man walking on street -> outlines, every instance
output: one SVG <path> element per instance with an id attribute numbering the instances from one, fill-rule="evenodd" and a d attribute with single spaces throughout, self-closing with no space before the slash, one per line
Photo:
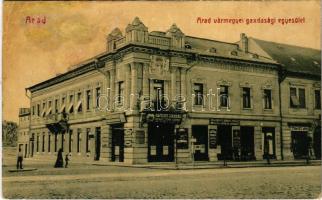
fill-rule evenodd
<path id="1" fill-rule="evenodd" d="M 23 151 L 22 153 L 21 148 L 19 148 L 18 156 L 17 161 L 17 166 L 16 166 L 18 171 L 18 169 L 23 169 L 22 163 L 23 159 Z"/>

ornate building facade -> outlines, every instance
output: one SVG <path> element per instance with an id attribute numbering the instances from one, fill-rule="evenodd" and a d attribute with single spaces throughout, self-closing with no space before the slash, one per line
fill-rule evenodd
<path id="1" fill-rule="evenodd" d="M 282 44 L 267 42 L 270 46 L 264 42 L 242 34 L 239 43 L 229 43 L 187 36 L 174 24 L 165 32 L 150 31 L 139 19 L 135 18 L 133 22 L 126 27 L 125 33 L 116 27 L 107 37 L 106 51 L 82 63 L 65 73 L 25 89 L 30 96 L 30 118 L 25 151 L 28 156 L 54 156 L 61 147 L 65 153 L 71 153 L 74 158 L 130 163 L 169 162 L 188 163 L 194 161 L 207 161 L 230 160 L 240 161 L 261 160 L 267 157 L 278 160 L 303 158 L 308 150 L 310 137 L 315 150 L 311 155 L 320 158 L 319 133 L 320 119 L 320 72 L 320 51 L 301 48 L 295 52 L 294 47 L 287 45 L 287 52 L 293 52 L 295 58 L 287 54 L 276 56 L 275 50 L 267 47 L 281 46 L 286 49 Z M 311 74 L 292 66 L 292 59 L 306 60 L 298 64 L 305 70 L 308 63 L 314 70 Z M 287 55 L 291 60 L 286 61 Z"/>

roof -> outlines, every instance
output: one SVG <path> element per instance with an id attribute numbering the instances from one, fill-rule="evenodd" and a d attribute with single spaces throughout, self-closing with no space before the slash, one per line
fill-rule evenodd
<path id="1" fill-rule="evenodd" d="M 241 50 L 238 44 L 226 42 L 207 39 L 189 36 L 186 36 L 185 39 L 186 44 L 190 45 L 192 50 L 195 50 L 202 54 L 209 54 L 213 56 L 225 57 L 227 58 L 245 60 L 250 61 L 263 62 L 272 64 L 276 64 L 277 63 L 273 60 L 262 56 L 257 55 L 257 57 L 255 57 L 253 53 L 245 52 Z M 236 55 L 233 55 L 232 51 L 236 53 Z"/>
<path id="2" fill-rule="evenodd" d="M 321 50 L 314 49 L 285 44 L 278 43 L 267 41 L 262 40 L 254 38 L 249 38 L 256 42 L 269 56 L 284 67 L 287 71 L 297 73 L 302 73 L 312 75 L 316 75 L 320 76 L 321 72 Z"/>

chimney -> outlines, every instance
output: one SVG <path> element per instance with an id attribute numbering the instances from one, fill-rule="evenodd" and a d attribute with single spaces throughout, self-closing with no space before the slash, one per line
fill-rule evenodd
<path id="1" fill-rule="evenodd" d="M 248 39 L 245 33 L 241 33 L 240 36 L 241 46 L 241 50 L 246 53 L 248 53 Z"/>

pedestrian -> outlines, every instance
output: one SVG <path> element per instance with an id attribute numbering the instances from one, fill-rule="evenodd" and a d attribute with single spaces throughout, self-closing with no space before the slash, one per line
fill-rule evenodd
<path id="1" fill-rule="evenodd" d="M 17 171 L 19 169 L 23 169 L 22 163 L 23 161 L 23 151 L 22 153 L 21 148 L 19 148 L 17 160 L 17 167 L 16 165 Z"/>
<path id="2" fill-rule="evenodd" d="M 69 155 L 70 154 L 66 154 L 65 159 L 65 168 L 67 168 L 68 167 Z"/>
<path id="3" fill-rule="evenodd" d="M 63 168 L 64 164 L 63 166 L 63 151 L 61 147 L 58 152 L 56 162 L 54 167 L 57 168 Z"/>

